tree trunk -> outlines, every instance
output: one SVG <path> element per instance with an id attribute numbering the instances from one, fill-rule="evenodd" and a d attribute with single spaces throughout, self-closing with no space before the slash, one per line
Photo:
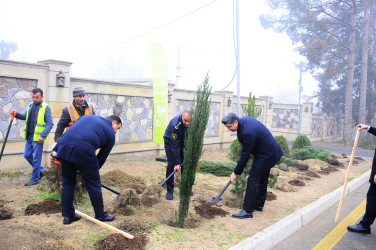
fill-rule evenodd
<path id="1" fill-rule="evenodd" d="M 345 145 L 350 146 L 353 139 L 352 133 L 354 128 L 352 116 L 352 103 L 353 95 L 354 73 L 354 67 L 355 51 L 356 23 L 357 19 L 356 12 L 356 2 L 353 2 L 351 13 L 350 33 L 349 38 L 349 54 L 347 64 L 347 79 L 346 88 L 345 101 L 344 134 L 344 139 Z"/>
<path id="2" fill-rule="evenodd" d="M 364 0 L 365 9 L 364 10 L 364 21 L 363 28 L 362 47 L 362 51 L 361 74 L 360 93 L 359 98 L 359 123 L 366 124 L 366 99 L 367 79 L 368 65 L 369 31 L 369 15 L 370 9 L 368 0 Z M 360 136 L 360 143 L 364 137 L 365 133 L 361 133 Z"/>

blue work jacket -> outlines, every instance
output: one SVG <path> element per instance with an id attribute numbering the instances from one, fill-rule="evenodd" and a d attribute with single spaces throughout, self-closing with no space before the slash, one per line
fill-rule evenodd
<path id="1" fill-rule="evenodd" d="M 115 133 L 110 119 L 92 115 L 85 115 L 73 124 L 63 135 L 54 148 L 54 150 L 57 154 L 57 158 L 80 165 L 90 165 L 102 167 L 115 143 Z M 96 149 L 100 149 L 99 153 L 96 155 Z"/>
<path id="2" fill-rule="evenodd" d="M 238 123 L 237 136 L 239 141 L 242 145 L 242 149 L 240 158 L 234 172 L 236 175 L 240 175 L 244 170 L 246 164 L 250 157 L 250 154 L 253 154 L 253 161 L 251 169 L 249 174 L 259 174 L 270 169 L 279 161 L 283 154 L 283 153 L 279 145 L 270 132 L 261 122 L 256 119 L 251 117 L 246 116 L 238 119 Z"/>
<path id="3" fill-rule="evenodd" d="M 174 164 L 172 165 L 181 165 L 183 160 L 181 157 L 183 155 L 184 143 L 186 133 L 186 129 L 187 129 L 183 123 L 182 118 L 182 114 L 178 114 L 180 115 L 175 116 L 169 123 L 165 131 L 164 138 L 164 143 L 166 144 L 170 144 L 171 149 L 173 152 L 174 160 L 173 158 Z"/>

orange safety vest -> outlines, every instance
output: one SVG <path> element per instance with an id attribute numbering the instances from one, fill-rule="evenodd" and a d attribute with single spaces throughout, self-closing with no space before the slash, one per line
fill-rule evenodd
<path id="1" fill-rule="evenodd" d="M 71 122 L 68 123 L 68 127 L 65 128 L 65 130 L 68 130 L 80 117 L 77 111 L 75 106 L 71 103 L 72 104 L 67 105 L 67 108 L 70 116 Z M 85 115 L 92 114 L 93 114 L 93 110 L 91 105 L 89 104 L 88 103 L 88 108 L 85 108 Z"/>

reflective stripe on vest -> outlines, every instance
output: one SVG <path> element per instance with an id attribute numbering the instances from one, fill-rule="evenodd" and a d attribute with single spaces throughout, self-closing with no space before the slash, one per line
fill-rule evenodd
<path id="1" fill-rule="evenodd" d="M 43 132 L 45 130 L 46 124 L 45 120 L 44 120 L 46 109 L 48 105 L 47 103 L 42 102 L 41 106 L 38 111 L 37 119 L 37 123 L 34 130 L 33 139 L 34 141 L 38 141 L 38 140 L 40 136 Z M 23 137 L 26 138 L 27 132 L 27 123 L 29 116 L 30 105 L 34 103 L 30 103 L 27 110 L 26 115 L 26 121 L 24 126 Z M 48 139 L 48 135 L 44 140 L 47 141 Z"/>
<path id="2" fill-rule="evenodd" d="M 68 127 L 65 128 L 66 130 L 76 122 L 80 117 L 75 106 L 72 103 L 66 106 L 70 116 L 71 122 L 68 123 Z M 85 110 L 84 115 L 93 114 L 93 110 L 91 105 L 88 104 L 88 108 L 85 108 Z"/>

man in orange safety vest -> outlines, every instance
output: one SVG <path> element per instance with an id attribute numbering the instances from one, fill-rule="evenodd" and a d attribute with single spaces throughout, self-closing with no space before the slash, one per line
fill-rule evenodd
<path id="1" fill-rule="evenodd" d="M 79 118 L 85 115 L 91 114 L 95 115 L 93 107 L 85 101 L 85 91 L 82 87 L 78 87 L 73 89 L 73 102 L 69 104 L 64 108 L 56 129 L 54 138 L 55 142 L 61 137 L 65 130 L 69 129 L 69 127 L 73 125 Z"/>

